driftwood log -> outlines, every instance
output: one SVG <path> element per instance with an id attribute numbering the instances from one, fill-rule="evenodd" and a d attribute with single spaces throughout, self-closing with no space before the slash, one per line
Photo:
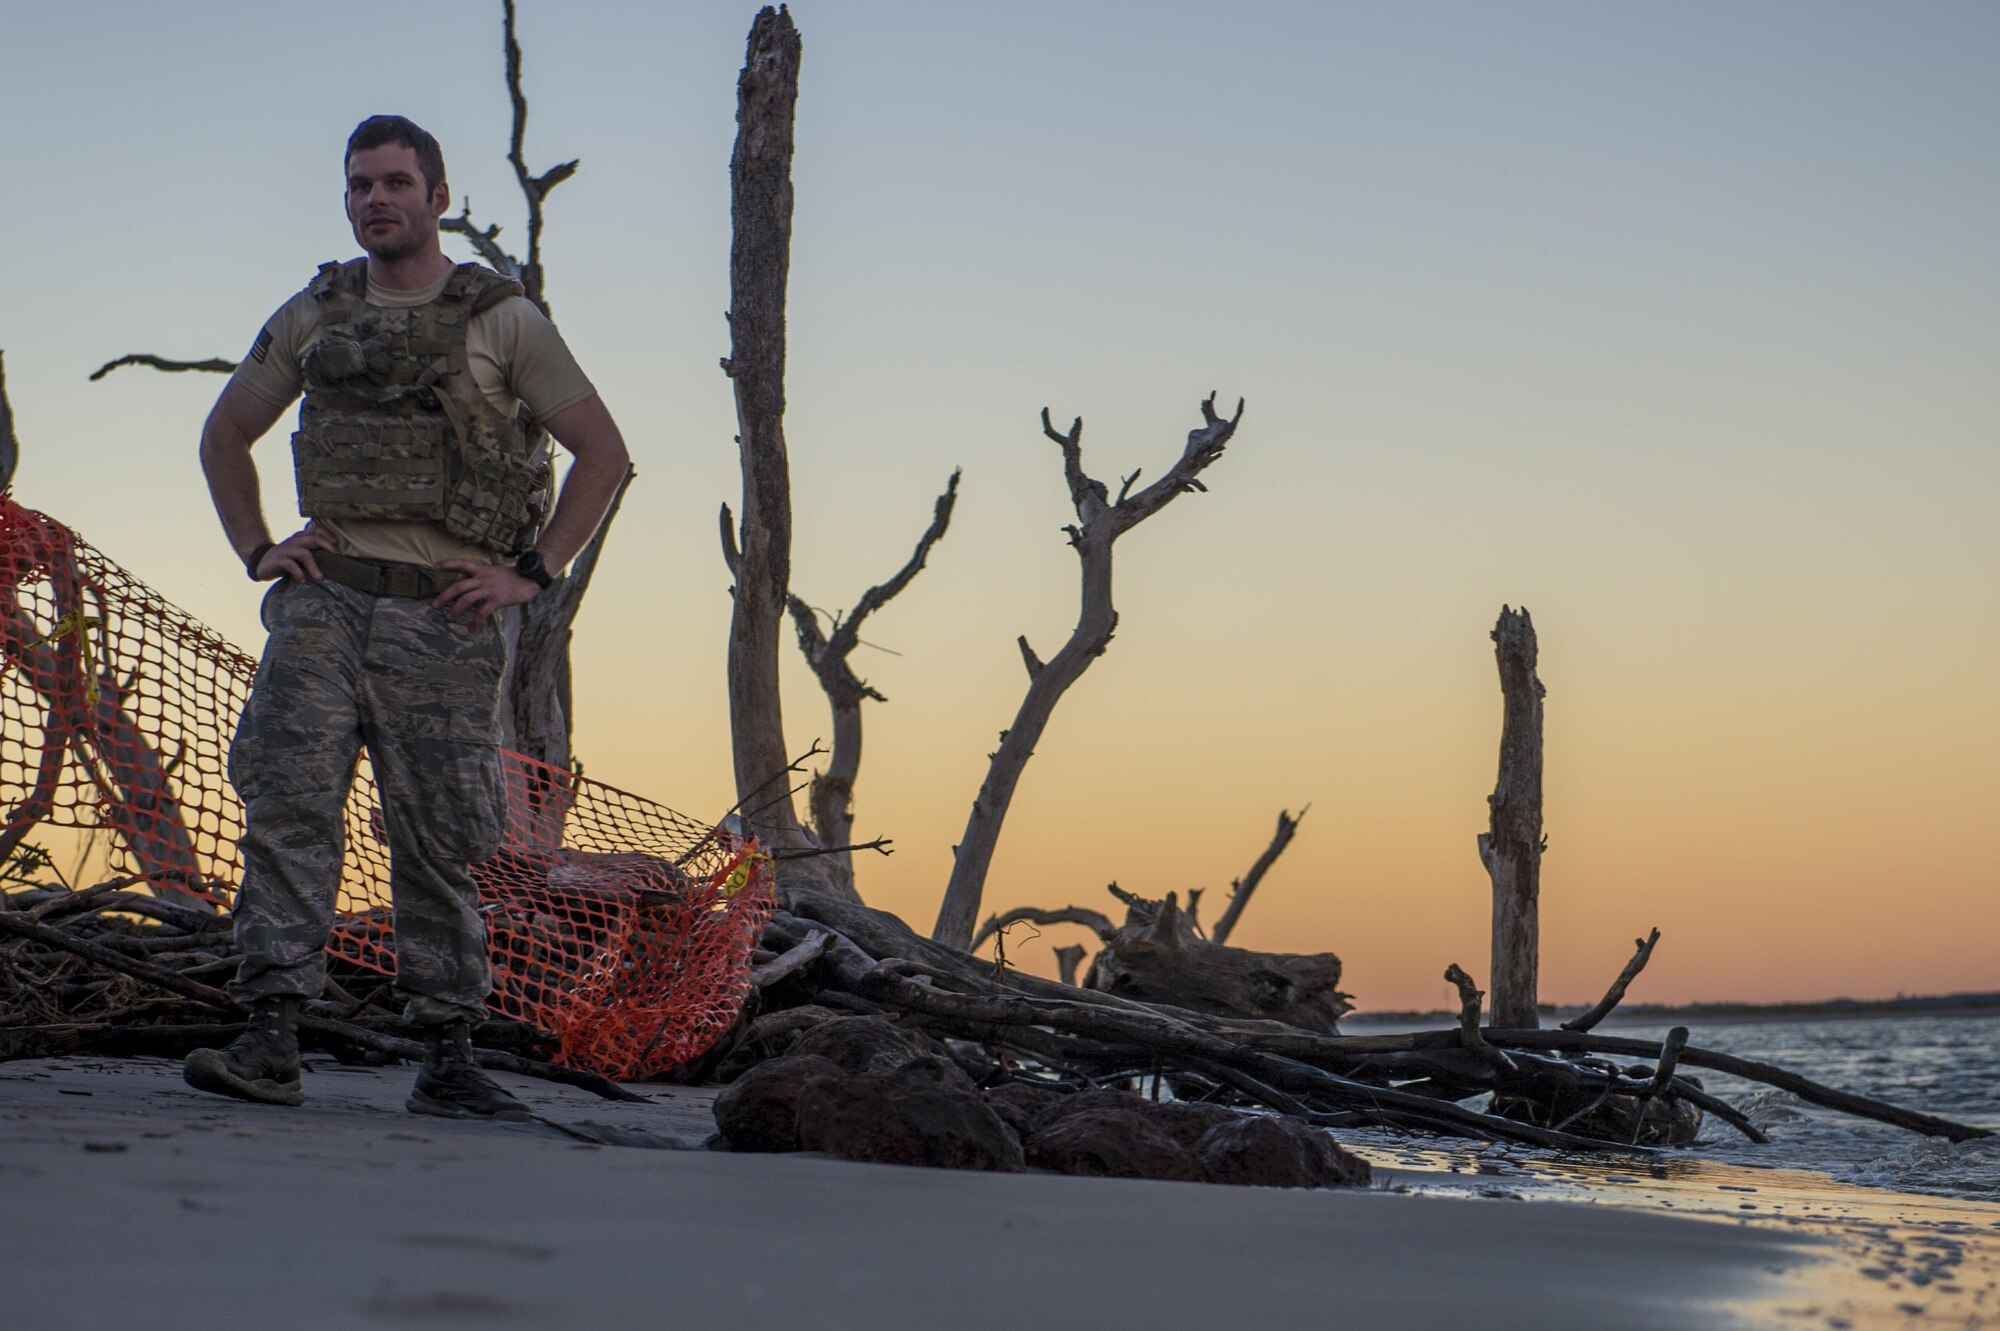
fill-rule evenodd
<path id="1" fill-rule="evenodd" d="M 1110 883 L 1107 891 L 1127 907 L 1122 927 L 1098 911 L 1074 906 L 1056 909 L 1021 907 L 989 918 L 972 938 L 971 951 L 1017 924 L 1078 924 L 1093 930 L 1102 946 L 1081 982 L 1087 987 L 1145 1001 L 1165 1003 L 1215 1015 L 1277 1021 L 1322 1033 L 1336 1032 L 1338 1018 L 1351 1009 L 1350 996 L 1338 990 L 1343 964 L 1332 952 L 1302 955 L 1260 952 L 1223 945 L 1256 888 L 1294 838 L 1303 810 L 1297 816 L 1281 810 L 1273 838 L 1244 877 L 1233 881 L 1231 899 L 1212 936 L 1204 937 L 1194 910 L 1202 889 L 1190 889 L 1188 908 L 1180 909 L 1176 892 L 1159 901 L 1143 898 Z M 1081 953 L 1062 974 L 1070 982 Z"/>
<path id="2" fill-rule="evenodd" d="M 1082 982 L 1089 988 L 1134 999 L 1171 1004 L 1214 1015 L 1273 1020 L 1308 1030 L 1331 1033 L 1352 1003 L 1337 989 L 1343 966 L 1333 953 L 1302 955 L 1276 954 L 1233 948 L 1199 937 L 1171 892 L 1159 903 L 1130 898 L 1126 922 L 1106 939 Z"/>

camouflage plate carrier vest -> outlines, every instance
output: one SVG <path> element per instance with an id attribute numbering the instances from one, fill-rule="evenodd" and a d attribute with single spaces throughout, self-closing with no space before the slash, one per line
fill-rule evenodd
<path id="1" fill-rule="evenodd" d="M 320 304 L 321 336 L 303 356 L 304 400 L 293 448 L 301 514 L 311 518 L 433 522 L 451 535 L 502 555 L 530 549 L 548 512 L 553 479 L 545 432 L 524 409 L 516 419 L 506 419 L 478 389 L 468 369 L 466 338 L 472 316 L 523 290 L 520 284 L 471 262 L 455 267 L 437 298 L 425 305 L 396 309 L 366 304 L 367 260 L 323 264 L 308 290 Z"/>

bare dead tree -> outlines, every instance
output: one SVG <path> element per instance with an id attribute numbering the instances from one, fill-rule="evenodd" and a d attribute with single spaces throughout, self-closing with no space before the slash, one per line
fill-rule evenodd
<path id="1" fill-rule="evenodd" d="M 972 806 L 932 937 L 950 947 L 965 948 L 970 942 L 979 911 L 984 884 L 1013 793 L 1060 697 L 1108 647 L 1118 620 L 1112 597 L 1112 549 L 1117 538 L 1188 490 L 1205 490 L 1197 475 L 1220 457 L 1242 414 L 1242 401 L 1230 419 L 1217 416 L 1212 393 L 1201 405 L 1204 425 L 1190 432 L 1182 455 L 1162 477 L 1134 494 L 1137 470 L 1125 478 L 1115 502 L 1104 484 L 1084 473 L 1081 460 L 1082 419 L 1077 417 L 1067 434 L 1055 431 L 1046 408 L 1042 412 L 1043 433 L 1061 447 L 1065 476 L 1078 523 L 1065 528 L 1081 563 L 1082 597 L 1078 623 L 1064 646 L 1046 664 L 1038 658 L 1023 635 L 1018 640 L 1030 684 L 1012 725 L 1005 731 Z"/>
<path id="2" fill-rule="evenodd" d="M 1297 816 L 1281 810 L 1278 816 L 1276 830 L 1271 842 L 1243 878 L 1233 881 L 1230 901 L 1210 934 L 1212 941 L 1218 944 L 1226 943 L 1250 898 L 1266 873 L 1291 842 L 1299 823 L 1309 809 L 1309 805 L 1302 808 Z"/>
<path id="3" fill-rule="evenodd" d="M 544 292 L 544 272 L 541 260 L 544 201 L 555 188 L 573 176 L 580 166 L 580 158 L 560 163 L 537 175 L 530 172 L 524 158 L 524 142 L 529 108 L 522 86 L 522 52 L 516 37 L 516 6 L 513 0 L 502 0 L 505 73 L 513 116 L 508 159 L 524 197 L 527 213 L 527 247 L 524 257 L 512 256 L 498 244 L 499 225 L 478 228 L 471 219 L 469 196 L 464 199 L 459 217 L 440 219 L 440 230 L 464 236 L 484 261 L 498 271 L 521 282 L 527 297 L 546 315 L 550 313 Z"/>
<path id="4" fill-rule="evenodd" d="M 889 580 L 865 590 L 852 612 L 831 614 L 829 630 L 821 631 L 818 611 L 795 592 L 787 591 L 786 602 L 801 650 L 826 695 L 832 715 L 833 744 L 827 768 L 814 775 L 808 796 L 813 833 L 828 851 L 826 869 L 844 877 L 852 891 L 853 873 L 850 848 L 852 838 L 854 793 L 862 754 L 861 704 L 866 698 L 885 703 L 887 697 L 855 675 L 848 661 L 858 644 L 861 624 L 905 588 L 925 566 L 930 551 L 946 532 L 955 504 L 961 472 L 954 470 L 943 493 L 936 499 L 932 523 L 919 540 L 909 561 Z M 734 518 L 727 503 L 720 510 L 720 533 L 724 559 L 734 576 L 740 561 Z"/>
<path id="5" fill-rule="evenodd" d="M 514 751 L 533 756 L 559 771 L 580 772 L 573 753 L 573 682 L 570 651 L 574 619 L 592 579 L 609 529 L 637 472 L 629 468 L 595 533 L 567 570 L 503 624 L 511 645 L 503 696 L 510 704 L 503 718 L 504 743 Z M 552 845 L 559 843 L 570 792 L 565 790 L 532 793 L 539 803 L 533 814 L 543 839 Z"/>
<path id="6" fill-rule="evenodd" d="M 1490 827 L 1478 840 L 1479 854 L 1492 882 L 1492 1021 L 1498 1027 L 1532 1029 L 1538 1025 L 1537 1006 L 1539 867 L 1545 844 L 1542 827 L 1544 688 L 1537 675 L 1537 639 L 1529 612 L 1504 606 L 1493 633 L 1504 705 L 1504 717 L 1496 788 L 1490 798 Z"/>
<path id="7" fill-rule="evenodd" d="M 611 524 L 636 473 L 629 472 L 593 537 L 554 586 L 508 617 L 505 626 L 512 650 L 506 694 L 510 704 L 503 718 L 503 740 L 507 746 L 560 770 L 574 770 L 570 647 L 573 622 L 593 575 Z M 541 256 L 545 200 L 555 188 L 576 174 L 580 158 L 560 163 L 537 175 L 529 171 L 523 154 L 529 107 L 522 84 L 523 56 L 517 37 L 515 0 L 502 0 L 504 72 L 511 110 L 508 160 L 525 201 L 527 245 L 524 256 L 514 256 L 499 244 L 500 225 L 475 226 L 467 197 L 459 217 L 440 219 L 440 231 L 463 236 L 486 264 L 521 283 L 524 294 L 546 317 L 550 315 Z M 567 792 L 535 792 L 541 802 L 534 814 L 545 835 L 559 836 Z"/>
<path id="8" fill-rule="evenodd" d="M 720 362 L 734 389 L 743 488 L 728 662 L 728 682 L 734 770 L 739 797 L 748 805 L 751 794 L 788 765 L 779 688 L 779 631 L 789 592 L 792 528 L 787 447 L 784 434 L 785 313 L 793 200 L 791 172 L 801 39 L 786 9 L 766 6 L 752 24 L 738 86 L 738 132 L 732 156 L 731 355 Z M 800 822 L 788 791 L 744 816 L 767 850 L 818 849 Z M 781 888 L 801 882 L 855 900 L 851 882 L 843 884 L 816 856 L 784 861 L 779 872 Z"/>

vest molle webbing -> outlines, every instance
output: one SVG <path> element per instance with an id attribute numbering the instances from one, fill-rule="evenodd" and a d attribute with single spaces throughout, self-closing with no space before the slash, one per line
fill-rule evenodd
<path id="1" fill-rule="evenodd" d="M 387 308 L 366 304 L 366 259 L 323 265 L 308 289 L 320 304 L 321 336 L 303 356 L 304 400 L 293 450 L 301 513 L 310 518 L 435 522 L 451 535 L 500 554 L 532 547 L 548 509 L 552 479 L 544 432 L 526 413 L 508 420 L 480 393 L 467 368 L 466 333 L 472 316 L 523 290 L 519 284 L 473 263 L 456 267 L 435 299 L 421 307 Z"/>

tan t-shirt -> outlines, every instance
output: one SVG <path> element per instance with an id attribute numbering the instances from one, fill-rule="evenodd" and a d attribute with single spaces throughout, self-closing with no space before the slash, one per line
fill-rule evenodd
<path id="1" fill-rule="evenodd" d="M 596 392 L 550 321 L 527 299 L 515 295 L 474 316 L 467 327 L 467 363 L 474 383 L 501 415 L 512 418 L 522 404 L 542 422 Z M 304 289 L 274 313 L 232 379 L 260 399 L 282 409 L 300 397 L 303 387 L 302 358 L 320 337 L 320 304 Z M 433 566 L 447 558 L 492 564 L 500 556 L 452 536 L 434 523 L 319 519 L 313 523 L 335 537 L 341 554 Z M 396 291 L 368 283 L 366 303 L 383 308 L 407 308 L 431 302 L 440 294 L 449 274 L 431 286 L 413 291 Z"/>

